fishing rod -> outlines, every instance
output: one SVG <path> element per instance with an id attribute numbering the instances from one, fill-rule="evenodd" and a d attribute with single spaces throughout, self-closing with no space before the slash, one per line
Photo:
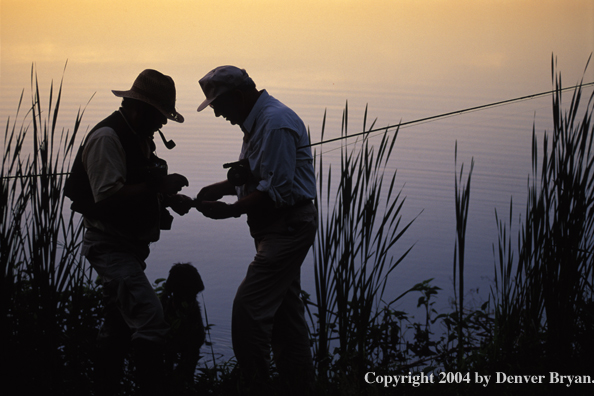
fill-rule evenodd
<path id="1" fill-rule="evenodd" d="M 60 172 L 58 173 L 37 174 L 19 175 L 14 175 L 2 176 L 1 179 L 12 179 L 23 178 L 44 177 L 48 177 L 63 176 L 70 175 L 70 172 Z"/>
<path id="2" fill-rule="evenodd" d="M 543 96 L 556 92 L 562 92 L 567 90 L 590 86 L 594 85 L 594 81 L 584 84 L 528 95 L 511 99 L 491 103 L 450 112 L 405 122 L 397 124 L 360 132 L 327 140 L 298 147 L 298 149 L 315 146 L 354 137 L 382 131 L 386 131 L 390 129 L 417 124 L 424 122 L 434 121 L 439 119 L 485 109 L 498 106 L 531 99 Z M 4 176 L 0 179 L 22 178 L 31 177 L 50 176 L 50 174 L 46 175 L 38 175 Z M 159 130 L 162 140 L 168 149 L 175 147 L 174 141 L 167 141 Z M 56 176 L 69 174 L 69 172 L 57 173 L 51 175 Z"/>
<path id="3" fill-rule="evenodd" d="M 386 131 L 389 129 L 402 127 L 420 123 L 432 121 L 456 115 L 464 114 L 469 112 L 481 110 L 489 108 L 521 101 L 532 99 L 550 94 L 556 92 L 560 92 L 572 89 L 594 85 L 594 82 L 591 82 L 570 87 L 564 88 L 528 95 L 511 99 L 491 103 L 464 109 L 441 114 L 410 121 L 400 123 L 395 125 L 391 125 L 379 128 L 330 139 L 298 147 L 298 149 L 315 146 L 332 142 L 337 141 L 381 131 Z"/>

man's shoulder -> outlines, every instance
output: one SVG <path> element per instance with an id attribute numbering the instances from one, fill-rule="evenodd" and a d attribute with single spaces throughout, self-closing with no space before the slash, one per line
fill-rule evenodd
<path id="1" fill-rule="evenodd" d="M 119 139 L 117 132 L 111 127 L 107 126 L 104 126 L 97 129 L 90 134 L 87 138 L 88 142 L 89 141 L 93 139 L 100 139 L 104 138 L 113 139 Z"/>
<path id="2" fill-rule="evenodd" d="M 285 113 L 292 113 L 296 115 L 289 107 L 282 102 L 271 95 L 266 95 L 262 110 L 265 112 L 279 115 Z"/>
<path id="3" fill-rule="evenodd" d="M 101 149 L 104 150 L 122 150 L 123 146 L 117 133 L 113 128 L 107 126 L 103 126 L 91 132 L 86 138 L 84 144 L 84 148 L 83 157 L 91 150 Z"/>
<path id="4" fill-rule="evenodd" d="M 91 130 L 87 136 L 86 141 L 102 139 L 106 138 L 110 140 L 116 140 L 121 141 L 121 133 L 122 123 L 125 122 L 120 112 L 116 111 L 96 124 Z"/>
<path id="5" fill-rule="evenodd" d="M 270 129 L 278 129 L 287 128 L 295 130 L 299 130 L 303 126 L 303 122 L 299 116 L 289 107 L 277 99 L 269 95 L 264 105 L 260 114 L 261 118 L 265 119 Z"/>

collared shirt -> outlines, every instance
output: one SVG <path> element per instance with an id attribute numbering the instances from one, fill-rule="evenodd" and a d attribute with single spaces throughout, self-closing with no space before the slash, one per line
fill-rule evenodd
<path id="1" fill-rule="evenodd" d="M 316 195 L 316 187 L 310 143 L 306 128 L 303 122 L 296 113 L 263 90 L 261 94 L 242 126 L 245 136 L 239 159 L 248 159 L 253 178 L 243 186 L 237 188 L 238 197 L 241 198 L 256 190 L 266 192 L 275 203 L 276 207 L 292 206 L 301 201 L 314 199 Z"/>

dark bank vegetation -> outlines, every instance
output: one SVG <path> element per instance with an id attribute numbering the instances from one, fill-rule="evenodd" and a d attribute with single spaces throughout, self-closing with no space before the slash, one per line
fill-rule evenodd
<path id="1" fill-rule="evenodd" d="M 441 394 L 559 394 L 563 386 L 491 384 L 487 387 L 452 377 L 454 383 L 390 388 L 368 383 L 364 374 L 388 375 L 431 374 L 436 372 L 522 375 L 558 373 L 594 375 L 594 224 L 594 167 L 593 138 L 594 95 L 583 97 L 584 89 L 576 88 L 567 107 L 562 101 L 561 78 L 553 66 L 553 129 L 539 138 L 533 127 L 532 171 L 528 183 L 528 196 L 523 217 L 514 217 L 511 203 L 507 222 L 494 210 L 500 238 L 493 244 L 495 278 L 489 299 L 480 307 L 465 302 L 464 268 L 465 232 L 471 198 L 472 161 L 467 175 L 454 154 L 456 222 L 451 228 L 455 250 L 453 266 L 456 294 L 450 312 L 436 312 L 434 305 L 440 291 L 429 279 L 411 287 L 393 301 L 384 301 L 385 287 L 413 247 L 398 244 L 415 219 L 403 219 L 402 210 L 406 200 L 394 174 L 385 171 L 397 139 L 398 131 L 385 132 L 379 145 L 372 145 L 367 137 L 341 148 L 340 167 L 325 166 L 322 156 L 316 158 L 319 186 L 320 227 L 313 251 L 315 270 L 315 295 L 303 294 L 311 327 L 311 336 L 321 395 Z M 92 395 L 94 387 L 93 365 L 96 333 L 100 323 L 101 293 L 87 264 L 80 258 L 81 222 L 69 209 L 61 191 L 84 110 L 79 111 L 71 130 L 57 130 L 62 87 L 50 89 L 49 102 L 41 103 L 37 79 L 33 72 L 31 103 L 19 102 L 18 108 L 27 110 L 6 121 L 0 191 L 1 334 L 4 390 L 16 389 L 15 394 Z M 235 360 L 222 361 L 206 345 L 194 386 L 187 394 L 237 395 Z M 393 308 L 404 295 L 416 296 L 423 319 Z M 344 112 L 342 134 L 348 134 L 348 107 Z M 129 375 L 125 377 L 125 389 L 130 393 L 134 386 Z M 571 393 L 580 394 L 581 388 L 574 386 Z"/>

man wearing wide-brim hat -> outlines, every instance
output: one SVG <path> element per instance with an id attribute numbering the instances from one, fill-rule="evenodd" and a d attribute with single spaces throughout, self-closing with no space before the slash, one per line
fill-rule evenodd
<path id="1" fill-rule="evenodd" d="M 163 391 L 163 347 L 168 326 L 165 322 L 161 304 L 144 272 L 149 251 L 149 244 L 159 239 L 161 229 L 169 229 L 172 217 L 164 207 L 168 206 L 181 215 L 188 211 L 180 204 L 191 199 L 177 193 L 189 183 L 183 175 L 167 173 L 167 163 L 156 156 L 153 134 L 170 120 L 180 123 L 185 120 L 175 109 L 176 90 L 173 79 L 155 70 L 142 71 L 128 91 L 111 91 L 118 97 L 123 98 L 121 107 L 94 127 L 87 136 L 76 157 L 70 177 L 65 188 L 65 194 L 73 200 L 72 209 L 83 214 L 85 230 L 82 252 L 101 279 L 104 291 L 104 323 L 99 333 L 100 353 L 96 369 L 97 394 L 113 395 L 118 393 L 127 347 L 131 344 L 137 369 L 136 381 L 141 395 L 161 395 Z"/>

